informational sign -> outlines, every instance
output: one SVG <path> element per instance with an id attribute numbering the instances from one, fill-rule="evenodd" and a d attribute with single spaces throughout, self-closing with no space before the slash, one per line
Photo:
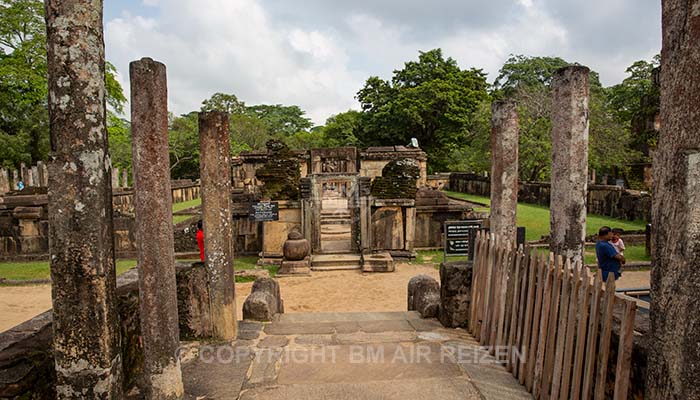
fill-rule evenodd
<path id="1" fill-rule="evenodd" d="M 249 218 L 257 222 L 270 221 L 275 221 L 279 220 L 279 207 L 277 202 L 258 202 L 251 204 L 249 211 Z"/>
<path id="2" fill-rule="evenodd" d="M 482 228 L 483 220 L 463 220 L 461 221 L 446 221 L 444 226 L 445 238 L 445 257 L 450 256 L 467 256 L 471 260 L 473 257 L 474 244 L 477 231 Z"/>

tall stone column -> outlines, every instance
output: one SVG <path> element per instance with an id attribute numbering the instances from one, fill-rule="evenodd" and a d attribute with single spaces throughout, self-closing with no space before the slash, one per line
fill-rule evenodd
<path id="1" fill-rule="evenodd" d="M 48 202 L 53 312 L 53 352 L 56 370 L 56 388 L 59 399 L 122 399 L 122 364 L 120 353 L 120 330 L 117 310 L 115 262 L 112 211 L 112 202 L 105 106 L 105 65 L 102 20 L 102 1 L 45 0 L 47 32 L 50 131 L 52 147 L 50 156 Z"/>
<path id="2" fill-rule="evenodd" d="M 700 386 L 698 382 L 698 369 L 700 365 L 700 301 L 698 295 L 700 291 L 700 109 L 700 0 L 663 0 L 662 5 L 663 35 L 661 75 L 661 129 L 654 161 L 654 190 L 652 216 L 651 329 L 646 398 L 653 399 L 700 399 Z"/>
<path id="3" fill-rule="evenodd" d="M 1 170 L 0 168 L 0 195 L 2 195 L 10 191 L 10 184 L 8 171 L 6 169 L 2 168 Z"/>
<path id="4" fill-rule="evenodd" d="M 175 356 L 179 345 L 179 334 L 172 211 L 168 135 L 167 82 L 165 65 L 147 58 L 130 63 L 131 97 L 132 160 L 134 175 L 134 203 L 139 275 L 140 320 L 144 346 L 144 360 L 145 378 L 149 399 L 179 399 L 184 395 L 179 359 Z M 119 176 L 115 171 L 114 175 L 118 181 Z"/>
<path id="5" fill-rule="evenodd" d="M 216 338 L 224 340 L 232 340 L 236 338 L 237 330 L 233 264 L 234 248 L 232 225 L 230 146 L 229 117 L 227 113 L 217 112 L 199 113 L 200 151 L 200 169 L 202 200 L 202 212 L 205 252 L 205 263 L 208 273 L 210 297 L 210 304 L 213 333 Z"/>
<path id="6" fill-rule="evenodd" d="M 556 72 L 552 82 L 553 99 L 552 110 L 552 153 L 550 215 L 550 249 L 555 253 L 583 263 L 586 228 L 586 209 L 588 170 L 589 102 L 589 68 L 581 66 L 570 66 L 561 69 Z"/>
<path id="7" fill-rule="evenodd" d="M 119 168 L 113 166 L 111 175 L 112 183 L 112 190 L 117 189 L 120 187 L 119 182 Z"/>
<path id="8" fill-rule="evenodd" d="M 491 203 L 490 226 L 491 232 L 509 240 L 514 244 L 516 242 L 517 224 L 518 178 L 518 139 L 519 135 L 517 105 L 512 101 L 501 101 L 492 103 L 491 154 Z"/>
<path id="9" fill-rule="evenodd" d="M 48 179 L 46 170 L 46 166 L 43 161 L 38 161 L 37 163 L 38 179 L 38 186 L 45 187 L 48 185 Z"/>
<path id="10" fill-rule="evenodd" d="M 124 188 L 128 188 L 129 187 L 128 176 L 129 178 L 128 169 L 124 169 L 122 172 L 122 185 Z"/>
<path id="11" fill-rule="evenodd" d="M 17 169 L 13 169 L 12 174 L 12 189 L 16 191 L 17 189 L 18 191 L 18 184 L 20 180 L 20 175 L 18 170 Z"/>

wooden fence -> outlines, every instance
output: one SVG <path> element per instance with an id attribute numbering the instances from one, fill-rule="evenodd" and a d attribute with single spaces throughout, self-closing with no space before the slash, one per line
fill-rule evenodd
<path id="1" fill-rule="evenodd" d="M 600 271 L 593 278 L 586 268 L 557 256 L 522 247 L 518 249 L 491 234 L 479 232 L 476 238 L 469 329 L 482 346 L 486 346 L 533 395 L 535 399 L 605 399 L 606 395 L 613 308 L 617 303 L 623 306 L 613 399 L 626 399 L 629 385 L 636 304 L 634 300 L 616 295 L 614 278 L 604 283 Z M 609 388 L 607 392 L 608 398 L 613 390 Z"/>

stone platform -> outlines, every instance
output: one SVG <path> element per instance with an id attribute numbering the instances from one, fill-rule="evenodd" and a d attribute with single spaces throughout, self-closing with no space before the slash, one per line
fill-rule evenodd
<path id="1" fill-rule="evenodd" d="M 380 313 L 340 313 L 282 314 L 272 323 L 240 323 L 239 340 L 231 344 L 191 343 L 183 346 L 183 373 L 188 399 L 281 399 L 380 399 L 423 400 L 427 398 L 449 399 L 530 399 L 529 395 L 505 369 L 479 347 L 472 337 L 463 330 L 443 328 L 436 320 L 422 319 L 414 312 L 384 312 Z"/>

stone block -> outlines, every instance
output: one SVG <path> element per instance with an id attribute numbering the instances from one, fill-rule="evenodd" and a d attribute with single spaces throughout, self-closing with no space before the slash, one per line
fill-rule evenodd
<path id="1" fill-rule="evenodd" d="M 180 265 L 176 266 L 177 291 L 180 337 L 184 339 L 201 338 L 212 336 L 207 273 L 203 263 L 195 263 L 191 265 Z"/>
<path id="2" fill-rule="evenodd" d="M 302 275 L 300 276 L 310 275 L 311 267 L 310 259 L 311 258 L 307 257 L 303 260 L 299 261 L 293 261 L 283 260 L 278 271 L 277 276 L 286 276 Z"/>
<path id="3" fill-rule="evenodd" d="M 28 219 L 19 219 L 20 234 L 25 237 L 33 237 L 40 236 L 40 229 L 38 220 Z"/>
<path id="4" fill-rule="evenodd" d="M 379 250 L 403 249 L 404 245 L 403 213 L 401 207 L 382 207 L 375 210 L 372 214 L 372 228 L 373 248 Z"/>
<path id="5" fill-rule="evenodd" d="M 441 282 L 440 293 L 440 304 L 438 318 L 443 326 L 453 328 L 466 326 L 468 321 L 469 309 L 471 297 L 472 265 L 470 262 L 449 262 L 440 264 L 440 278 Z"/>
<path id="6" fill-rule="evenodd" d="M 408 311 L 418 311 L 423 318 L 432 318 L 438 316 L 440 304 L 440 284 L 434 279 L 427 275 L 418 275 L 410 280 L 408 284 Z"/>
<path id="7" fill-rule="evenodd" d="M 24 207 L 20 206 L 13 209 L 13 216 L 18 219 L 34 219 L 36 220 L 42 218 L 43 208 L 41 207 Z"/>
<path id="8" fill-rule="evenodd" d="M 380 252 L 382 253 L 366 254 L 362 254 L 362 268 L 363 272 L 395 272 L 395 264 L 393 259 L 391 255 L 387 252 Z"/>

